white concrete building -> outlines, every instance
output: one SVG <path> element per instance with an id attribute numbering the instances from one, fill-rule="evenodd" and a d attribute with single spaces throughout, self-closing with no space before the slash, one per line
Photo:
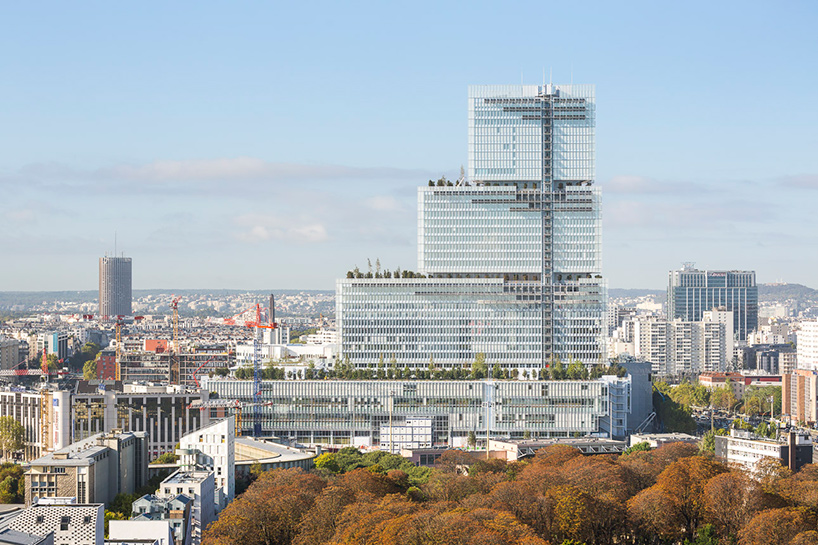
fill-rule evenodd
<path id="1" fill-rule="evenodd" d="M 432 431 L 433 423 L 433 418 L 407 417 L 397 422 L 381 424 L 380 429 L 381 445 L 381 449 L 391 453 L 398 453 L 402 450 L 414 450 L 424 448 L 431 448 L 433 445 L 432 439 L 433 435 Z"/>
<path id="2" fill-rule="evenodd" d="M 235 498 L 235 417 L 231 416 L 186 435 L 181 438 L 178 453 L 180 457 L 179 465 L 183 467 L 201 467 L 213 472 L 216 491 L 214 501 L 217 511 L 220 511 Z"/>
<path id="3" fill-rule="evenodd" d="M 797 334 L 797 364 L 799 369 L 814 370 L 818 370 L 818 321 L 805 321 L 800 324 L 801 329 Z"/>
<path id="4" fill-rule="evenodd" d="M 174 539 L 172 530 L 169 522 L 165 520 L 111 520 L 109 523 L 109 538 L 105 541 L 106 545 L 129 545 L 135 542 L 142 543 L 149 543 L 151 539 L 155 545 L 174 545 Z"/>
<path id="5" fill-rule="evenodd" d="M 197 545 L 201 542 L 202 534 L 209 524 L 216 520 L 216 494 L 213 471 L 182 468 L 169 476 L 161 483 L 156 495 L 161 498 L 172 498 L 182 494 L 192 500 L 192 517 L 189 532 L 192 544 Z"/>
<path id="6" fill-rule="evenodd" d="M 104 505 L 100 503 L 94 504 L 56 503 L 54 504 L 40 504 L 29 507 L 21 512 L 8 523 L 6 527 L 12 530 L 40 536 L 45 536 L 53 532 L 55 545 L 104 545 Z"/>
<path id="7" fill-rule="evenodd" d="M 678 320 L 669 321 L 663 318 L 648 316 L 636 318 L 627 322 L 615 332 L 615 337 L 609 340 L 610 357 L 615 357 L 623 354 L 630 355 L 642 360 L 651 362 L 653 373 L 666 374 L 695 373 L 725 371 L 732 358 L 732 340 L 727 333 L 731 330 L 731 313 L 715 309 L 705 313 L 702 321 L 693 322 Z"/>

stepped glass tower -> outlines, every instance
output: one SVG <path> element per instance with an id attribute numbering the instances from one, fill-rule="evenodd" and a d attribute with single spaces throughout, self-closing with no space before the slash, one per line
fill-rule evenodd
<path id="1" fill-rule="evenodd" d="M 524 371 L 545 367 L 557 358 L 564 362 L 578 360 L 588 365 L 604 363 L 605 285 L 601 275 L 600 190 L 594 186 L 595 130 L 594 87 L 589 85 L 470 86 L 469 90 L 468 178 L 448 186 L 420 186 L 418 193 L 418 274 L 410 278 L 348 278 L 337 281 L 337 314 L 342 356 L 358 367 L 367 367 L 381 361 L 423 368 L 431 362 L 442 368 L 468 365 L 482 352 L 488 364 Z"/>

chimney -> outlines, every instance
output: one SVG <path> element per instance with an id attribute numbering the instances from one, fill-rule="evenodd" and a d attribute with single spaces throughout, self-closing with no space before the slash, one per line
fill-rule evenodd
<path id="1" fill-rule="evenodd" d="M 270 294 L 269 311 L 269 320 L 271 325 L 275 323 L 275 303 L 274 294 Z"/>
<path id="2" fill-rule="evenodd" d="M 795 472 L 797 469 L 796 465 L 797 441 L 797 435 L 795 431 L 791 430 L 788 436 L 788 467 L 791 471 Z"/>

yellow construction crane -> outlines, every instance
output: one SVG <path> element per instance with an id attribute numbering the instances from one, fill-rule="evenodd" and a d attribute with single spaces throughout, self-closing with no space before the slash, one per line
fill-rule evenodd
<path id="1" fill-rule="evenodd" d="M 45 345 L 43 348 L 41 368 L 44 381 L 41 388 L 40 397 L 41 438 L 41 445 L 40 456 L 45 455 L 47 450 L 51 433 L 50 401 L 49 380 L 49 373 L 47 353 Z"/>
<path id="2" fill-rule="evenodd" d="M 172 324 L 173 330 L 173 334 L 171 352 L 170 356 L 171 360 L 170 378 L 169 382 L 172 384 L 181 384 L 180 367 L 179 359 L 177 354 L 178 352 L 178 303 L 182 297 L 172 295 L 171 307 L 173 310 Z"/>
<path id="3" fill-rule="evenodd" d="M 235 418 L 235 437 L 242 437 L 242 409 L 273 405 L 272 402 L 265 402 L 259 403 L 251 402 L 245 403 L 240 400 L 216 399 L 206 401 L 198 400 L 194 400 L 187 408 L 192 409 L 206 410 L 215 409 L 224 409 L 228 414 L 231 410 Z"/>

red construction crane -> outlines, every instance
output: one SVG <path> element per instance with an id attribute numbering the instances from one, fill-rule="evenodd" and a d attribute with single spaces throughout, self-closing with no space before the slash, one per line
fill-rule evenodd
<path id="1" fill-rule="evenodd" d="M 200 384 L 197 378 L 198 372 L 217 356 L 213 355 L 203 363 L 196 368 L 191 374 L 191 375 L 196 386 L 198 389 L 200 386 Z"/>
<path id="2" fill-rule="evenodd" d="M 229 318 L 223 319 L 222 323 L 226 325 L 235 325 L 240 324 L 250 328 L 254 328 L 253 343 L 253 369 L 254 373 L 253 386 L 253 404 L 244 404 L 244 406 L 253 406 L 253 437 L 261 436 L 261 425 L 259 407 L 265 405 L 261 399 L 261 360 L 259 335 L 262 329 L 276 329 L 279 325 L 275 322 L 274 313 L 274 299 L 271 295 L 269 312 L 265 313 L 259 303 Z M 242 414 L 238 413 L 238 421 Z"/>

